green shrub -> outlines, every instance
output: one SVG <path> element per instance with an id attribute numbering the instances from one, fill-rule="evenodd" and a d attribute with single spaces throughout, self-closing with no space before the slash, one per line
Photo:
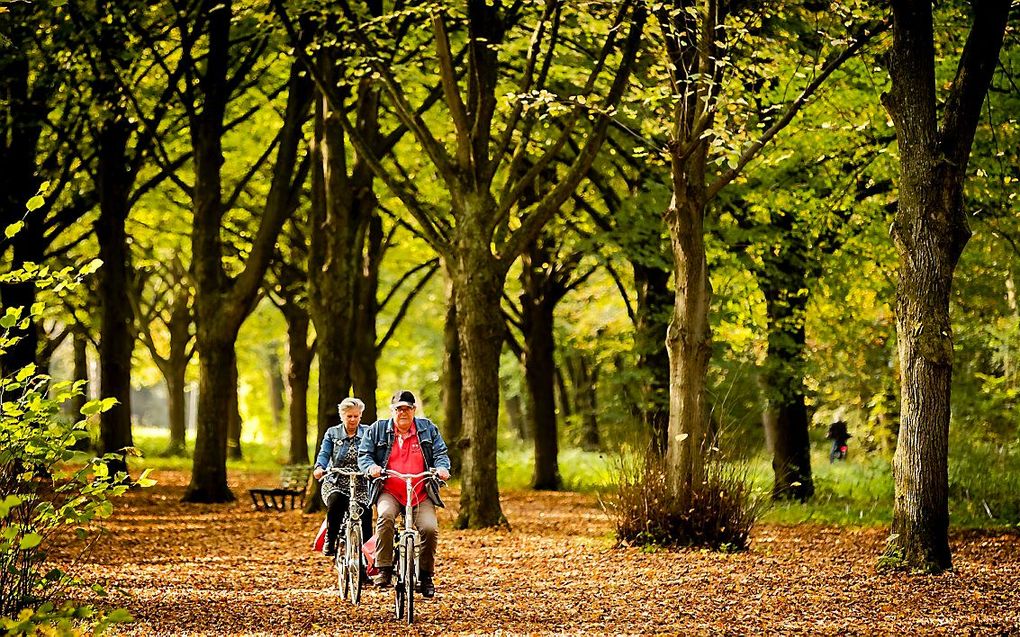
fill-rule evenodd
<path id="1" fill-rule="evenodd" d="M 124 610 L 107 613 L 68 601 L 73 589 L 84 584 L 76 575 L 56 567 L 47 559 L 47 549 L 57 542 L 84 551 L 90 536 L 95 537 L 98 524 L 113 512 L 111 498 L 134 486 L 149 486 L 152 482 L 143 474 L 136 483 L 123 473 L 111 475 L 107 462 L 120 456 L 89 458 L 73 449 L 77 440 L 88 435 L 84 420 L 69 425 L 60 414 L 60 404 L 81 392 L 85 382 L 52 382 L 48 376 L 37 373 L 34 363 L 0 377 L 0 628 L 6 634 L 34 634 L 41 631 L 58 634 L 81 632 L 102 633 L 110 624 L 131 620 Z M 21 270 L 0 275 L 0 282 L 31 282 L 41 290 L 74 290 L 83 277 L 96 271 L 101 262 L 95 261 L 76 271 L 71 267 L 55 273 L 48 268 L 28 264 Z M 34 328 L 33 321 L 45 306 L 41 301 L 27 313 L 23 307 L 4 307 L 0 323 L 0 357 L 21 338 L 18 334 Z M 87 418 L 113 406 L 114 399 L 91 401 L 81 411 Z M 16 223 L 4 232 L 9 237 L 19 231 Z M 76 563 L 75 555 L 68 555 L 68 563 Z M 93 590 L 102 594 L 101 587 L 92 586 Z"/>

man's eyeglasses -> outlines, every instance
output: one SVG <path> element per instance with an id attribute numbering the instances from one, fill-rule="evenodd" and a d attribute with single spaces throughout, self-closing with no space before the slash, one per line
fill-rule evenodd
<path id="1" fill-rule="evenodd" d="M 399 406 L 395 408 L 394 409 L 395 412 L 400 413 L 410 412 L 414 411 L 414 408 L 409 406 Z"/>

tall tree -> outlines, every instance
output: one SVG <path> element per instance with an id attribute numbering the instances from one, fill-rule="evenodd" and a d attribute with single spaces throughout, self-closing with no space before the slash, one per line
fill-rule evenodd
<path id="1" fill-rule="evenodd" d="M 543 490 L 558 490 L 563 486 L 558 463 L 559 433 L 555 396 L 555 308 L 565 296 L 588 280 L 595 270 L 595 265 L 579 271 L 579 266 L 587 251 L 582 247 L 569 245 L 569 239 L 554 235 L 556 229 L 565 234 L 565 229 L 547 228 L 533 245 L 528 248 L 522 256 L 520 306 L 512 308 L 523 337 L 521 345 L 513 348 L 521 360 L 524 371 L 526 407 L 523 411 L 527 422 L 526 430 L 532 435 L 535 454 L 532 488 Z"/>
<path id="2" fill-rule="evenodd" d="M 953 359 L 953 342 L 949 306 L 954 270 L 971 234 L 963 204 L 963 188 L 979 116 L 998 58 L 1011 7 L 1011 0 L 992 0 L 972 3 L 973 20 L 955 75 L 943 100 L 937 91 L 933 3 L 919 0 L 892 0 L 893 42 L 888 64 L 893 86 L 882 100 L 894 123 L 900 154 L 899 198 L 892 234 L 899 255 L 900 277 L 897 289 L 897 330 L 901 378 L 900 432 L 894 460 L 895 498 L 891 536 L 885 553 L 890 562 L 916 571 L 939 572 L 952 567 L 948 538 L 948 440 Z"/>
<path id="3" fill-rule="evenodd" d="M 423 38 L 433 41 L 455 148 L 449 149 L 436 129 L 430 128 L 410 101 L 409 82 L 388 65 L 371 35 L 383 37 L 389 26 L 366 22 L 359 11 L 344 3 L 349 37 L 360 45 L 373 74 L 379 75 L 385 96 L 403 126 L 410 130 L 449 195 L 449 213 L 429 202 L 396 159 L 384 162 L 344 113 L 339 119 L 361 158 L 403 203 L 426 239 L 443 258 L 453 283 L 463 382 L 464 455 L 459 526 L 475 528 L 506 523 L 499 503 L 496 473 L 496 428 L 499 390 L 498 365 L 503 339 L 499 302 L 508 268 L 572 193 L 599 150 L 608 124 L 607 111 L 621 100 L 646 16 L 641 4 L 622 3 L 592 70 L 569 108 L 563 131 L 547 147 L 540 141 L 539 108 L 525 110 L 533 92 L 542 90 L 557 48 L 561 3 L 549 2 L 537 19 L 524 60 L 523 74 L 511 75 L 519 68 L 501 55 L 523 15 L 524 4 L 505 7 L 471 0 L 464 15 L 432 6 Z M 524 194 L 578 129 L 586 114 L 595 120 L 573 164 L 534 206 L 519 207 Z M 466 24 L 466 90 L 461 84 L 448 23 Z M 497 128 L 499 82 L 515 82 L 520 96 L 509 108 L 501 132 Z M 611 53 L 617 52 L 621 24 L 629 22 L 616 71 L 608 81 L 603 74 Z M 339 103 L 335 92 L 326 87 L 323 92 Z M 510 165 L 504 172 L 499 168 L 507 158 Z M 517 168 L 527 163 L 532 167 L 525 172 Z M 608 97 L 593 105 L 600 93 Z"/>
<path id="4" fill-rule="evenodd" d="M 192 271 L 195 284 L 195 319 L 200 371 L 197 434 L 192 477 L 183 499 L 190 502 L 221 502 L 234 500 L 227 483 L 226 463 L 229 396 L 232 391 L 230 370 L 235 364 L 234 346 L 239 328 L 252 307 L 273 253 L 273 246 L 291 208 L 295 190 L 299 144 L 311 94 L 310 85 L 296 64 L 291 68 L 287 84 L 287 95 L 271 184 L 259 225 L 243 268 L 236 276 L 229 275 L 224 265 L 221 232 L 224 216 L 235 197 L 223 198 L 223 137 L 227 105 L 266 45 L 257 41 L 238 59 L 232 59 L 233 2 L 203 0 L 189 13 L 183 6 L 178 25 L 186 42 L 201 34 L 205 40 L 204 65 L 188 67 L 181 91 L 189 122 L 189 130 L 194 157 L 195 179 L 193 188 Z M 196 54 L 188 47 L 182 54 L 193 60 Z"/>
<path id="5" fill-rule="evenodd" d="M 724 116 L 720 116 L 727 72 L 738 73 L 742 54 L 753 60 L 755 45 L 749 25 L 776 20 L 771 7 L 709 0 L 689 9 L 679 2 L 657 5 L 656 15 L 672 99 L 668 143 L 672 199 L 665 215 L 669 227 L 674 261 L 675 303 L 667 338 L 670 361 L 670 416 L 667 457 L 671 481 L 680 494 L 701 483 L 710 434 L 706 384 L 711 345 L 709 314 L 711 295 L 705 245 L 705 220 L 709 203 L 783 130 L 837 68 L 861 49 L 877 27 L 869 25 L 846 36 L 842 22 L 835 24 L 844 36 L 839 47 L 817 52 L 815 68 L 792 101 L 779 100 L 764 119 L 744 122 L 753 132 L 759 122 L 764 129 L 725 159 L 726 166 L 716 173 L 711 158 L 726 145 Z M 802 9 L 783 7 L 796 20 Z M 828 38 L 819 38 L 819 47 L 828 47 Z"/>
<path id="6" fill-rule="evenodd" d="M 167 263 L 154 263 L 151 270 L 139 269 L 131 296 L 134 313 L 138 320 L 138 333 L 151 358 L 163 377 L 167 388 L 170 438 L 167 455 L 183 455 L 186 449 L 186 378 L 188 366 L 195 353 L 193 322 L 192 291 L 186 279 L 185 267 L 176 256 Z"/>
<path id="7" fill-rule="evenodd" d="M 308 401 L 307 396 L 310 380 L 310 370 L 316 347 L 314 339 L 309 343 L 310 318 L 308 308 L 308 240 L 303 215 L 292 216 L 277 244 L 277 255 L 271 267 L 266 283 L 267 297 L 281 311 L 287 326 L 287 391 L 289 398 L 288 414 L 290 438 L 288 460 L 289 464 L 305 464 L 309 463 L 308 432 Z"/>

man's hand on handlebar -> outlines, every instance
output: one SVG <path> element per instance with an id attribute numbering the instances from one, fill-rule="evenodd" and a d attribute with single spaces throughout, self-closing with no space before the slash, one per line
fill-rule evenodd
<path id="1" fill-rule="evenodd" d="M 440 480 L 447 481 L 450 477 L 450 472 L 444 468 L 440 467 L 436 469 L 436 475 Z"/>
<path id="2" fill-rule="evenodd" d="M 326 470 L 320 466 L 316 466 L 313 472 L 313 476 L 315 480 L 321 480 L 325 474 Z"/>
<path id="3" fill-rule="evenodd" d="M 367 472 L 370 477 L 375 478 L 380 477 L 383 471 L 382 467 L 378 465 L 372 465 Z"/>

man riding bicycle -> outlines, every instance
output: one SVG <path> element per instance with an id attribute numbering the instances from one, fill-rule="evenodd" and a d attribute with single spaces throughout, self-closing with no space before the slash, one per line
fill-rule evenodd
<path id="1" fill-rule="evenodd" d="M 380 479 L 385 469 L 407 474 L 416 474 L 435 469 L 439 480 L 449 479 L 450 463 L 446 445 L 436 425 L 426 418 L 415 418 L 416 399 L 412 391 L 400 390 L 391 398 L 391 418 L 376 421 L 362 438 L 358 458 L 359 468 L 375 478 L 369 489 L 369 501 L 377 506 L 376 534 L 377 538 L 375 562 L 380 571 L 374 582 L 379 587 L 390 586 L 393 570 L 393 542 L 396 516 L 407 503 L 406 487 L 402 479 L 391 477 Z M 432 478 L 425 478 L 413 485 L 412 502 L 415 526 L 422 540 L 422 546 L 419 560 L 421 592 L 424 597 L 431 598 L 435 593 L 433 579 L 435 554 L 438 538 L 438 524 L 435 507 L 444 507 L 438 493 L 438 483 Z"/>

